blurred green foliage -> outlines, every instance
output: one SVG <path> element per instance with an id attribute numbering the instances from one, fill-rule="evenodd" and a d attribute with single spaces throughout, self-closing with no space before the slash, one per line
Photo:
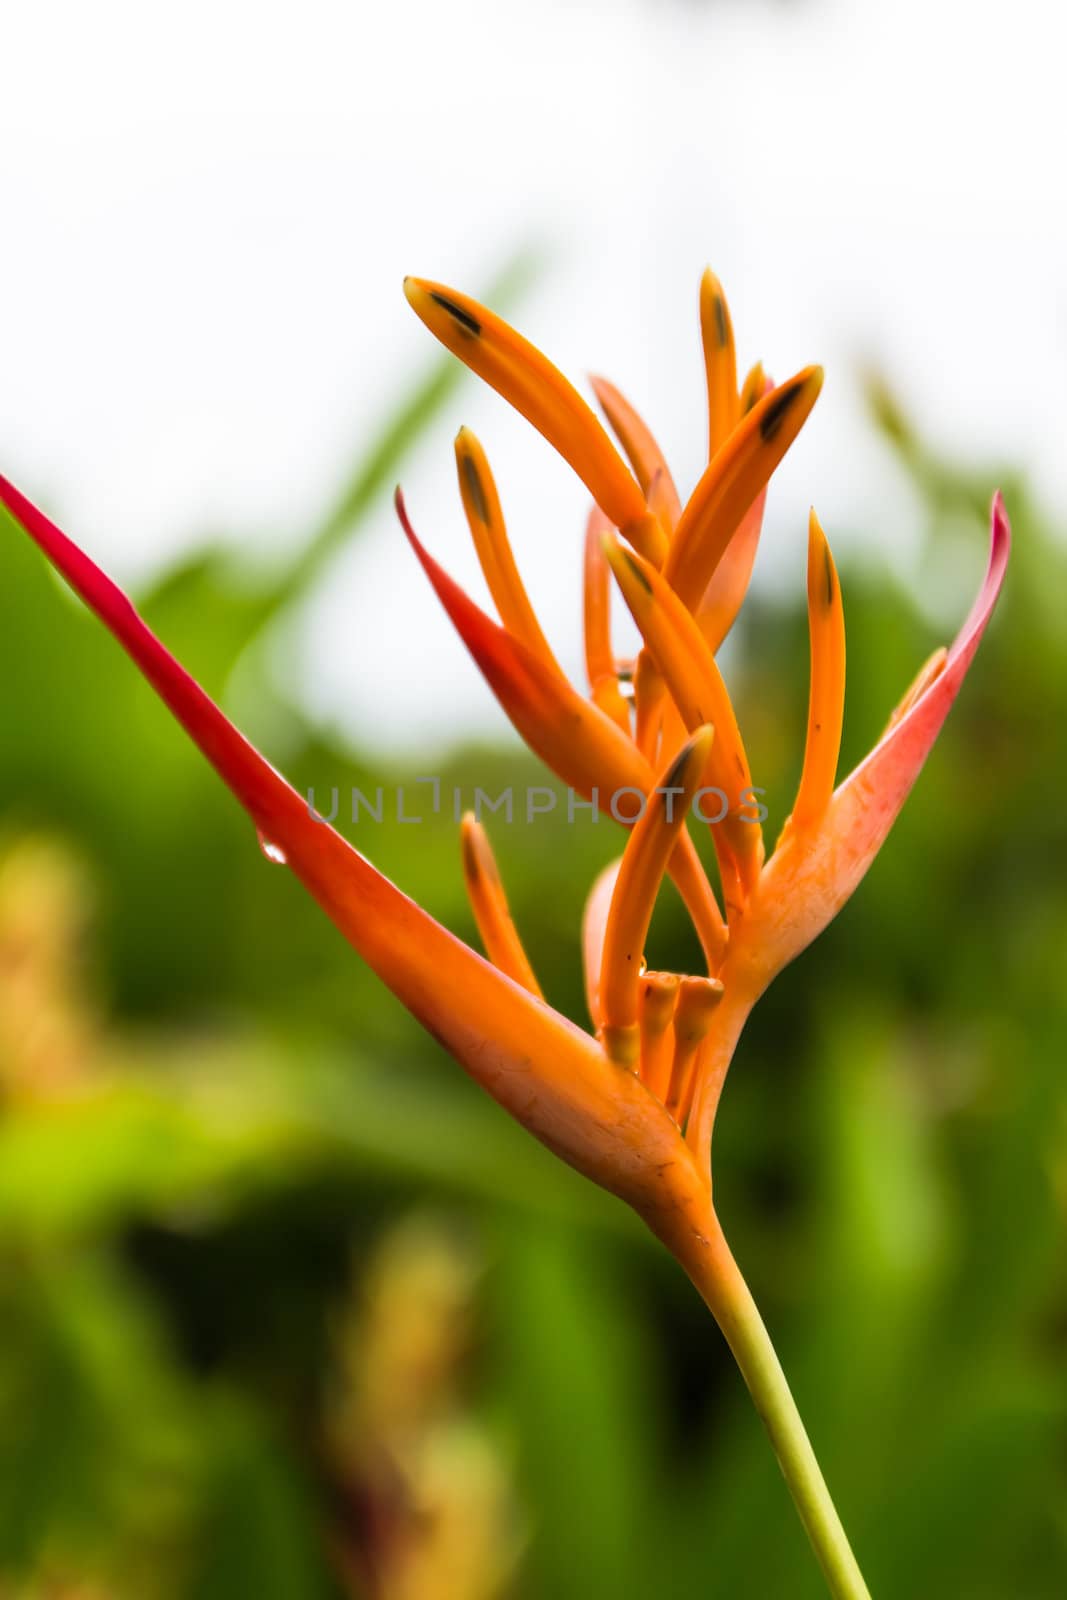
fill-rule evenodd
<path id="1" fill-rule="evenodd" d="M 773 1459 L 718 1333 L 686 1281 L 624 1211 L 562 1168 L 480 1095 L 378 985 L 286 873 L 266 864 L 244 819 L 113 643 L 57 585 L 27 541 L 6 522 L 0 529 L 4 624 L 0 642 L 0 1595 L 48 1599 L 378 1596 L 391 1600 L 820 1595 L 820 1582 Z M 715 1139 L 718 1205 L 775 1339 L 875 1594 L 1052 1600 L 1067 1591 L 1067 894 L 1067 740 L 1067 549 L 1015 473 L 959 469 L 927 451 L 895 401 L 874 385 L 872 409 L 914 486 L 926 523 L 923 596 L 962 616 L 982 566 L 989 488 L 1002 481 L 1017 538 L 1006 594 L 970 681 L 884 853 L 840 919 L 765 997 L 741 1045 Z M 241 722 L 280 746 L 293 781 L 373 789 L 383 776 L 373 753 L 340 749 L 267 687 L 272 623 L 306 594 L 330 552 L 362 524 L 454 382 L 443 366 L 398 414 L 292 565 L 265 574 L 209 548 L 187 559 L 138 598 L 151 623 L 215 694 L 239 693 Z M 608 823 L 571 827 L 548 817 L 540 828 L 494 829 L 512 906 L 551 999 L 582 1018 L 577 932 L 584 889 L 618 845 Z M 731 674 L 758 779 L 780 824 L 799 772 L 806 699 L 806 626 L 799 592 L 787 605 L 751 598 L 731 650 Z M 925 655 L 947 636 L 872 552 L 843 571 L 849 633 L 848 760 L 864 753 Z M 370 835 L 374 861 L 445 922 L 472 940 L 452 823 L 430 818 L 414 840 L 387 817 Z M 444 779 L 470 789 L 544 779 L 504 743 L 456 751 Z M 654 961 L 685 966 L 693 952 L 678 904 L 664 896 Z"/>

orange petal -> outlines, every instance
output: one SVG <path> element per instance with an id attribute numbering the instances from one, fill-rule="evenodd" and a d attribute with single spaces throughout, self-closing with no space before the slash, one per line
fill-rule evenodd
<path id="1" fill-rule="evenodd" d="M 692 730 L 708 722 L 716 729 L 707 770 L 708 784 L 722 791 L 730 805 L 727 815 L 713 826 L 728 908 L 741 905 L 755 883 L 762 860 L 762 833 L 759 824 L 745 820 L 741 813 L 747 809 L 744 796 L 751 784 L 748 761 L 729 695 L 715 661 L 696 622 L 662 576 L 632 552 L 625 551 L 615 542 L 605 541 L 605 551 L 627 603 L 687 728 Z M 716 800 L 710 814 L 721 808 Z M 738 881 L 732 881 L 732 868 Z"/>
<path id="2" fill-rule="evenodd" d="M 578 694 L 564 678 L 548 670 L 538 658 L 484 614 L 424 548 L 413 530 L 398 489 L 395 506 L 408 539 L 441 602 L 493 692 L 525 743 L 569 786 L 588 799 L 595 794 L 606 809 L 620 792 L 630 788 L 647 795 L 654 786 L 654 772 L 630 738 L 605 714 Z M 717 961 L 725 947 L 725 928 L 690 837 L 683 833 L 671 863 L 671 874 L 682 894 L 710 963 Z"/>
<path id="3" fill-rule="evenodd" d="M 661 518 L 668 533 L 672 532 L 681 513 L 680 498 L 663 453 L 647 425 L 636 410 L 614 385 L 600 377 L 594 376 L 589 380 L 602 409 L 624 450 L 647 500 L 651 494 L 655 481 L 660 478 Z"/>
<path id="4" fill-rule="evenodd" d="M 667 701 L 666 685 L 651 652 L 646 648 L 639 653 L 634 670 L 635 740 L 641 752 L 650 763 L 656 763 L 664 712 Z"/>
<path id="5" fill-rule="evenodd" d="M 698 609 L 697 616 L 703 633 L 713 653 L 717 653 L 730 631 L 740 611 L 749 587 L 762 529 L 766 502 L 765 489 L 751 505 L 735 535 L 731 539 L 718 563 Z M 745 416 L 760 398 L 774 386 L 766 377 L 761 363 L 756 363 L 747 376 L 740 396 L 739 417 Z"/>
<path id="6" fill-rule="evenodd" d="M 584 550 L 583 614 L 585 655 L 588 679 L 591 688 L 601 677 L 614 677 L 616 669 L 610 629 L 610 574 L 602 548 L 602 538 L 610 529 L 610 523 L 595 504 L 588 517 Z"/>
<path id="7" fill-rule="evenodd" d="M 405 295 L 427 328 L 451 351 L 528 419 L 572 466 L 611 521 L 633 545 L 654 560 L 662 560 L 664 535 L 645 505 L 644 496 L 590 407 L 550 361 L 506 322 L 474 300 L 440 284 L 408 277 L 404 282 Z"/>
<path id="8" fill-rule="evenodd" d="M 749 371 L 742 385 L 739 400 L 739 416 L 744 417 L 768 389 L 773 387 L 764 370 L 762 363 L 757 362 Z"/>
<path id="9" fill-rule="evenodd" d="M 585 992 L 589 1013 L 595 1025 L 599 1027 L 602 1015 L 599 994 L 604 938 L 610 906 L 621 862 L 621 856 L 603 869 L 596 879 L 585 903 L 582 924 L 582 945 Z"/>
<path id="10" fill-rule="evenodd" d="M 640 1075 L 652 1093 L 662 1102 L 666 1100 L 669 1089 L 674 1043 L 672 1023 L 680 981 L 679 975 L 671 973 L 645 973 L 640 980 L 639 1017 L 640 1043 Z"/>
<path id="11" fill-rule="evenodd" d="M 696 732 L 658 782 L 641 816 L 631 830 L 617 878 L 605 929 L 599 987 L 602 1038 L 609 1057 L 627 1066 L 637 1065 L 639 1050 L 638 1030 L 639 986 L 644 946 L 659 888 L 692 799 L 702 779 L 712 741 L 712 730 L 705 727 Z"/>
<path id="12" fill-rule="evenodd" d="M 409 1010 L 486 1090 L 544 1143 L 593 1179 L 648 1210 L 662 1194 L 655 1164 L 678 1159 L 678 1143 L 648 1112 L 648 1095 L 637 1080 L 613 1067 L 593 1040 L 463 944 L 388 881 L 327 824 L 313 816 L 309 806 L 251 746 L 154 635 L 126 597 L 98 567 L 10 484 L 0 477 L 0 501 L 31 536 L 88 606 L 109 628 L 271 844 L 353 946 Z"/>
<path id="13" fill-rule="evenodd" d="M 659 759 L 661 763 L 679 751 L 686 740 L 688 732 L 687 726 L 682 718 L 672 697 L 668 694 L 665 698 L 660 736 Z"/>
<path id="14" fill-rule="evenodd" d="M 719 280 L 708 267 L 703 276 L 700 291 L 700 319 L 707 382 L 709 425 L 709 460 L 717 453 L 735 426 L 739 413 L 734 335 L 728 305 Z"/>
<path id="15" fill-rule="evenodd" d="M 591 697 L 595 706 L 612 720 L 615 725 L 629 737 L 631 730 L 631 725 L 629 705 L 621 692 L 618 679 L 614 676 L 600 678 L 593 686 Z"/>
<path id="16" fill-rule="evenodd" d="M 742 420 L 704 472 L 680 519 L 663 569 L 665 577 L 690 609 L 694 609 L 705 592 L 723 554 L 750 507 L 765 487 L 810 413 L 822 386 L 822 368 L 811 366 L 762 398 Z"/>
<path id="17" fill-rule="evenodd" d="M 810 648 L 810 685 L 808 725 L 803 769 L 791 821 L 797 831 L 813 827 L 824 814 L 834 789 L 843 721 L 845 685 L 845 627 L 839 579 L 827 541 L 813 509 L 810 514 L 807 583 Z"/>
<path id="18" fill-rule="evenodd" d="M 482 570 L 504 627 L 522 642 L 549 667 L 562 675 L 562 671 L 542 631 L 518 572 L 510 545 L 494 478 L 482 446 L 471 430 L 463 427 L 455 439 L 455 454 L 462 501 Z"/>
<path id="19" fill-rule="evenodd" d="M 611 720 L 579 694 L 563 676 L 551 671 L 519 640 L 507 633 L 484 614 L 423 546 L 410 523 L 399 489 L 395 504 L 406 536 L 441 602 L 493 692 L 525 743 L 563 780 L 584 796 L 618 778 L 620 787 L 632 782 L 639 788 L 647 770 L 629 738 Z"/>
<path id="20" fill-rule="evenodd" d="M 819 826 L 809 834 L 787 825 L 778 848 L 765 869 L 746 935 L 751 937 L 763 986 L 821 932 L 853 893 L 881 847 L 918 776 L 961 687 L 991 615 L 1004 578 L 1010 547 L 1010 528 L 1000 494 L 993 501 L 990 554 L 986 576 L 970 614 L 938 671 L 916 695 L 909 692 L 909 707 L 889 728 L 869 755 L 836 790 Z"/>
<path id="21" fill-rule="evenodd" d="M 723 997 L 724 985 L 716 980 L 689 977 L 682 979 L 674 1014 L 674 1029 L 675 1045 L 666 1108 L 683 1127 L 690 1113 L 697 1074 L 697 1055 L 710 1027 L 713 1015 Z"/>
<path id="22" fill-rule="evenodd" d="M 762 529 L 766 495 L 764 490 L 745 515 L 737 532 L 730 541 L 716 568 L 696 614 L 698 623 L 713 654 L 717 653 L 738 616 L 748 590 Z"/>
<path id="23" fill-rule="evenodd" d="M 611 526 L 598 507 L 594 505 L 588 519 L 584 551 L 583 611 L 586 669 L 593 701 L 628 737 L 630 733 L 630 713 L 628 704 L 619 687 L 617 664 L 612 646 L 610 624 L 610 574 L 601 545 L 602 536 Z"/>
<path id="24" fill-rule="evenodd" d="M 669 482 L 664 471 L 657 471 L 648 490 L 648 504 L 650 512 L 656 517 L 659 524 L 668 534 L 672 533 L 678 519 L 677 492 Z M 657 567 L 663 563 L 657 562 Z"/>
<path id="25" fill-rule="evenodd" d="M 466 890 L 487 955 L 494 965 L 531 993 L 540 997 L 542 993 L 513 921 L 488 835 L 473 813 L 467 813 L 461 821 L 462 859 Z"/>

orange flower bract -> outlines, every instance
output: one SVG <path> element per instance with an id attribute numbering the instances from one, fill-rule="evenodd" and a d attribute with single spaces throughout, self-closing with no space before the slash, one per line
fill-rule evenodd
<path id="1" fill-rule="evenodd" d="M 636 789 L 646 800 L 620 859 L 598 878 L 585 911 L 582 946 L 592 1031 L 584 1031 L 545 1002 L 514 925 L 485 831 L 471 818 L 463 824 L 463 871 L 489 960 L 464 945 L 392 884 L 319 817 L 227 720 L 98 567 L 12 485 L 0 478 L 0 501 L 120 642 L 273 847 L 369 965 L 434 1036 L 499 1103 L 563 1159 L 632 1205 L 679 1259 L 716 1315 L 756 1398 L 832 1593 L 853 1598 L 867 1594 L 764 1330 L 726 1245 L 712 1203 L 710 1145 L 722 1084 L 749 1011 L 777 973 L 815 938 L 851 895 L 887 836 L 958 693 L 992 611 L 1006 568 L 1011 534 L 1000 496 L 994 497 L 988 574 L 953 646 L 932 658 L 897 708 L 880 743 L 835 789 L 844 692 L 844 604 L 828 542 L 812 512 L 807 553 L 812 692 L 803 771 L 794 809 L 772 854 L 746 801 L 752 783 L 741 731 L 714 655 L 739 611 L 752 570 L 768 482 L 816 403 L 823 374 L 811 366 L 775 389 L 757 365 L 739 387 L 732 324 L 719 281 L 707 274 L 699 300 L 708 400 L 709 462 L 688 500 L 681 500 L 659 445 L 630 403 L 606 380 L 594 380 L 595 394 L 628 459 L 619 454 L 592 410 L 550 361 L 494 314 L 448 287 L 409 278 L 404 287 L 414 311 L 448 348 L 517 408 L 569 462 L 593 497 L 585 551 L 586 690 L 567 681 L 531 607 L 505 529 L 496 487 L 480 443 L 465 429 L 455 443 L 461 497 L 500 623 L 488 618 L 445 573 L 416 537 L 398 493 L 398 509 L 413 550 L 469 651 L 520 734 L 563 780 L 584 795 Z M 664 872 L 678 884 L 702 945 L 707 970 L 698 974 L 645 973 L 641 949 Z M 709 821 L 722 905 L 688 830 L 691 805 L 706 786 L 729 796 L 728 811 Z M 637 664 L 618 661 L 612 648 L 609 596 L 612 575 L 644 638 Z"/>

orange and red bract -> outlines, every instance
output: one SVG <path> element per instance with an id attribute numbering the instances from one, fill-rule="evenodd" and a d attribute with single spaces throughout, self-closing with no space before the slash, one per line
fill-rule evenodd
<path id="1" fill-rule="evenodd" d="M 993 609 L 1009 557 L 1010 531 L 1000 496 L 993 499 L 989 568 L 970 615 L 952 646 L 927 662 L 867 759 L 835 789 L 844 687 L 844 608 L 829 544 L 812 513 L 808 557 L 811 699 L 803 772 L 795 806 L 769 858 L 758 826 L 738 812 L 751 777 L 740 728 L 714 656 L 745 599 L 769 480 L 815 405 L 823 374 L 812 366 L 774 389 L 758 363 L 738 387 L 733 327 L 719 283 L 708 274 L 700 294 L 708 402 L 709 463 L 684 503 L 659 445 L 630 402 L 604 380 L 594 380 L 595 393 L 629 460 L 624 460 L 587 403 L 548 360 L 493 313 L 450 288 L 409 278 L 404 289 L 415 311 L 442 342 L 520 411 L 569 462 L 593 497 L 584 553 L 587 694 L 568 682 L 533 612 L 509 542 L 485 451 L 470 432 L 460 432 L 455 453 L 463 503 L 500 623 L 493 622 L 448 576 L 418 540 L 398 492 L 398 510 L 413 551 L 468 649 L 519 733 L 559 777 L 584 795 L 637 789 L 647 804 L 621 859 L 603 872 L 588 897 L 581 942 L 592 1031 L 586 1032 L 545 1002 L 518 936 L 484 829 L 470 819 L 463 825 L 464 875 L 491 961 L 468 948 L 401 892 L 312 810 L 232 725 L 96 564 L 6 480 L 0 478 L 0 502 L 119 641 L 269 842 L 358 952 L 413 1014 L 499 1103 L 563 1159 L 632 1205 L 678 1257 L 715 1311 L 755 1394 L 771 1369 L 748 1360 L 742 1290 L 712 1208 L 710 1142 L 723 1081 L 749 1011 L 777 973 L 817 936 L 855 890 L 892 826 L 961 687 Z M 707 970 L 698 974 L 645 973 L 641 948 L 663 872 L 674 876 L 700 939 Z M 732 810 L 710 830 L 725 904 L 721 907 L 685 821 L 667 814 L 665 790 L 693 800 L 702 780 L 726 789 Z M 618 660 L 612 646 L 609 595 L 611 573 L 645 638 L 637 664 Z M 798 1504 L 827 1572 L 846 1546 L 818 1507 L 804 1506 L 804 1456 Z M 795 1437 L 764 1415 L 785 1464 Z"/>

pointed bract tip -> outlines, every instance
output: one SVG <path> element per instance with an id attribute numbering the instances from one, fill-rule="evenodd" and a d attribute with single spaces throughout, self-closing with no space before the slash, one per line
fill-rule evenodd
<path id="1" fill-rule="evenodd" d="M 777 437 L 787 416 L 802 406 L 804 418 L 809 414 L 821 391 L 824 375 L 822 366 L 814 365 L 805 368 L 762 397 L 754 409 L 759 418 L 759 432 L 764 442 L 771 443 Z"/>
<path id="2" fill-rule="evenodd" d="M 462 455 L 470 457 L 476 455 L 484 457 L 485 451 L 478 436 L 469 425 L 464 424 L 458 430 L 454 439 L 454 449 L 457 456 Z"/>
<path id="3" fill-rule="evenodd" d="M 689 781 L 697 782 L 705 769 L 714 736 L 714 728 L 709 724 L 704 724 L 692 734 L 679 751 L 657 786 L 659 790 L 667 791 L 685 787 Z"/>
<path id="4" fill-rule="evenodd" d="M 764 370 L 762 362 L 757 361 L 750 370 L 744 381 L 739 398 L 740 414 L 744 417 L 762 397 L 773 388 L 773 383 Z"/>
<path id="5" fill-rule="evenodd" d="M 624 551 L 616 533 L 613 529 L 607 528 L 599 534 L 599 542 L 601 549 L 613 571 L 618 573 L 619 565 L 624 561 Z"/>
<path id="6" fill-rule="evenodd" d="M 795 375 L 780 386 L 780 393 L 789 395 L 792 400 L 803 394 L 810 397 L 813 403 L 820 393 L 825 380 L 825 370 L 821 364 L 812 364 L 801 369 Z"/>
<path id="7" fill-rule="evenodd" d="M 708 264 L 704 269 L 701 277 L 700 290 L 702 299 L 710 299 L 714 297 L 722 298 L 723 294 L 722 283 L 718 276 Z"/>
<path id="8" fill-rule="evenodd" d="M 471 883 L 481 882 L 490 885 L 499 885 L 499 875 L 496 863 L 485 828 L 473 811 L 468 810 L 462 817 L 460 828 L 460 846 L 465 874 Z"/>
<path id="9" fill-rule="evenodd" d="M 481 333 L 480 308 L 468 297 L 442 284 L 433 281 L 408 276 L 404 281 L 404 292 L 409 303 L 423 322 L 448 345 L 445 333 L 447 328 L 466 336 L 478 337 Z"/>
<path id="10" fill-rule="evenodd" d="M 686 740 L 659 784 L 660 789 L 684 789 L 691 782 L 700 782 L 716 735 L 710 722 L 705 722 Z"/>
<path id="11" fill-rule="evenodd" d="M 730 323 L 723 289 L 719 279 L 709 266 L 705 268 L 701 281 L 700 292 L 701 314 L 707 325 L 705 330 L 706 334 L 714 330 L 715 341 L 721 350 L 725 348 L 730 340 Z"/>
<path id="12" fill-rule="evenodd" d="M 1003 497 L 1002 492 L 999 488 L 993 493 L 991 509 L 992 536 L 995 554 L 999 546 L 1006 545 L 1010 548 L 1011 538 L 1011 527 Z"/>
<path id="13" fill-rule="evenodd" d="M 683 747 L 682 753 L 687 767 L 692 763 L 698 763 L 701 768 L 706 765 L 707 757 L 714 741 L 715 731 L 712 724 L 705 722 L 691 736 Z"/>
<path id="14" fill-rule="evenodd" d="M 633 595 L 634 582 L 645 595 L 652 596 L 653 588 L 641 559 L 612 537 L 610 545 L 604 545 L 606 557 L 629 603 Z"/>
<path id="15" fill-rule="evenodd" d="M 1001 492 L 997 489 L 992 498 L 989 555 L 984 580 L 968 617 L 949 650 L 949 661 L 953 661 L 971 647 L 975 633 L 980 633 L 988 620 L 1002 585 L 1011 549 L 1011 527 Z"/>
<path id="16" fill-rule="evenodd" d="M 809 563 L 828 552 L 828 540 L 814 507 L 810 507 L 809 511 L 808 530 L 808 555 Z"/>
<path id="17" fill-rule="evenodd" d="M 424 552 L 421 542 L 416 534 L 407 511 L 406 504 L 402 488 L 398 485 L 394 494 L 394 507 L 404 532 L 409 542 L 421 559 Z"/>

